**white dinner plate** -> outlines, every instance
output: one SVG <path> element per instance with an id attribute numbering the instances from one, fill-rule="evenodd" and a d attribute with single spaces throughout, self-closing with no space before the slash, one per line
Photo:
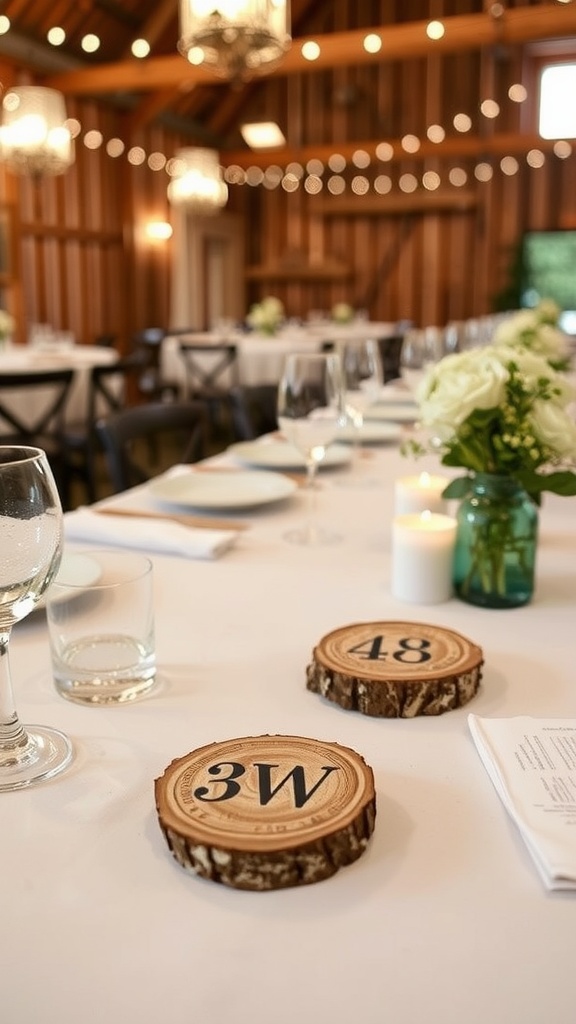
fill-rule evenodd
<path id="1" fill-rule="evenodd" d="M 392 403 L 389 405 L 379 404 L 370 406 L 364 413 L 365 420 L 370 421 L 383 421 L 397 423 L 413 423 L 418 417 L 418 405 L 414 402 L 409 402 L 404 404 L 397 403 Z"/>
<path id="2" fill-rule="evenodd" d="M 207 471 L 195 471 L 157 479 L 149 485 L 149 492 L 158 502 L 200 509 L 237 509 L 253 507 L 279 501 L 292 495 L 298 486 L 296 482 L 288 477 L 275 473 L 238 470 L 214 470 Z"/>
<path id="3" fill-rule="evenodd" d="M 101 574 L 101 569 L 97 561 L 84 554 L 68 552 L 64 552 L 58 572 L 55 578 L 55 583 L 64 580 L 75 587 L 88 587 L 96 583 Z M 44 607 L 50 592 L 50 586 L 35 607 L 39 608 Z M 59 593 L 58 599 L 61 600 L 68 595 L 69 591 L 62 589 Z"/>
<path id="4" fill-rule="evenodd" d="M 272 469 L 304 471 L 305 467 L 305 459 L 295 446 L 286 441 L 280 440 L 258 440 L 235 443 L 227 451 L 244 465 L 249 465 Z M 349 462 L 351 458 L 351 453 L 348 445 L 340 444 L 331 444 L 326 450 L 325 457 L 319 465 L 320 469 L 343 465 Z"/>
<path id="5" fill-rule="evenodd" d="M 359 442 L 363 444 L 378 444 L 398 441 L 402 435 L 402 428 L 399 422 L 388 422 L 373 420 L 363 421 L 362 426 L 359 430 L 350 424 L 340 428 L 337 436 L 339 441 L 351 443 Z"/>

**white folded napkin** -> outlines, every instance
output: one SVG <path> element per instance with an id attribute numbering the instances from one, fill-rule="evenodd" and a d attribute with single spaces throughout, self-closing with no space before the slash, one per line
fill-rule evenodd
<path id="1" fill-rule="evenodd" d="M 481 759 L 502 802 L 521 834 L 547 889 L 552 890 L 576 890 L 576 719 L 539 719 L 526 716 L 500 719 L 482 718 L 469 714 L 468 724 Z"/>
<path id="2" fill-rule="evenodd" d="M 121 518 L 107 517 L 87 509 L 82 508 L 64 515 L 64 532 L 66 540 L 90 542 L 102 545 L 124 547 L 159 553 L 177 555 L 193 559 L 214 559 L 227 551 L 238 538 L 238 530 L 214 530 L 184 526 L 180 523 L 137 517 Z"/>

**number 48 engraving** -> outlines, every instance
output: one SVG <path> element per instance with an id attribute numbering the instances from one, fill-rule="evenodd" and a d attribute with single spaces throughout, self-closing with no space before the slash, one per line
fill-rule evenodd
<path id="1" fill-rule="evenodd" d="M 407 637 L 398 639 L 396 649 L 392 651 L 383 649 L 384 635 L 380 634 L 350 648 L 347 653 L 356 655 L 363 660 L 378 661 L 385 661 L 390 657 L 399 662 L 410 664 L 417 664 L 427 661 L 432 657 L 428 649 L 431 645 L 429 640 L 419 637 Z"/>

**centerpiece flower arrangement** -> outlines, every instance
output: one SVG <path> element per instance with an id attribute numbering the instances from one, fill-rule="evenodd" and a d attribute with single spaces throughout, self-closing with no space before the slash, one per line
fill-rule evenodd
<path id="1" fill-rule="evenodd" d="M 285 311 L 282 302 L 277 298 L 273 296 L 267 296 L 261 302 L 252 305 L 246 319 L 249 326 L 256 331 L 269 335 L 273 335 L 277 332 L 285 317 Z"/>
<path id="2" fill-rule="evenodd" d="M 504 318 L 496 329 L 492 340 L 493 344 L 531 352 L 546 359 L 555 370 L 567 370 L 570 365 L 569 350 L 567 336 L 558 328 L 558 322 L 561 311 L 555 302 L 545 298 L 535 308 L 522 310 Z"/>
<path id="3" fill-rule="evenodd" d="M 336 323 L 345 325 L 350 323 L 354 317 L 354 310 L 352 306 L 345 302 L 338 302 L 332 307 L 331 314 L 332 320 Z"/>
<path id="4" fill-rule="evenodd" d="M 438 453 L 444 466 L 465 468 L 467 475 L 456 478 L 445 488 L 444 497 L 463 499 L 459 509 L 455 563 L 455 588 L 458 595 L 472 603 L 494 607 L 509 607 L 526 603 L 532 597 L 538 521 L 538 507 L 544 490 L 566 496 L 576 495 L 576 424 L 568 406 L 576 397 L 576 391 L 563 374 L 555 370 L 547 359 L 524 348 L 504 345 L 501 340 L 490 345 L 447 356 L 429 369 L 417 392 L 420 425 L 429 434 L 425 444 L 415 438 L 404 446 L 404 453 L 417 455 L 432 451 Z"/>

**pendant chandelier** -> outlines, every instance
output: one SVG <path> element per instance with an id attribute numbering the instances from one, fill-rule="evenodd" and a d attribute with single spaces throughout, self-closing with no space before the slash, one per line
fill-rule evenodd
<path id="1" fill-rule="evenodd" d="M 14 173 L 36 176 L 63 174 L 74 161 L 73 145 L 70 132 L 65 123 L 67 118 L 64 97 L 56 90 L 39 86 L 21 86 L 8 89 L 2 101 L 2 116 L 0 128 L 0 155 L 2 160 Z"/>
<path id="2" fill-rule="evenodd" d="M 217 151 L 201 148 L 187 148 L 178 151 L 174 160 L 173 178 L 168 187 L 168 199 L 172 205 L 183 207 L 195 213 L 205 216 L 215 214 L 225 205 L 228 197 L 228 189 L 223 179 Z"/>
<path id="3" fill-rule="evenodd" d="M 177 49 L 194 65 L 206 64 L 223 78 L 240 81 L 265 73 L 282 59 L 291 42 L 289 0 L 219 0 L 179 0 L 180 36 Z"/>

